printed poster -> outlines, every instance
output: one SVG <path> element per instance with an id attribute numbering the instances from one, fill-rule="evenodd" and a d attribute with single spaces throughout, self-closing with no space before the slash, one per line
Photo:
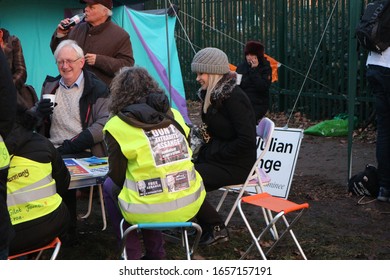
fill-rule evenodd
<path id="1" fill-rule="evenodd" d="M 153 155 L 156 166 L 160 166 L 168 163 L 178 161 L 189 158 L 189 153 L 186 140 L 182 134 L 173 124 L 165 128 L 150 130 L 152 131 L 145 131 L 145 134 L 148 139 Z"/>
<path id="2" fill-rule="evenodd" d="M 69 171 L 71 176 L 80 176 L 91 175 L 91 172 L 87 169 L 85 168 L 74 159 L 72 158 L 67 158 L 63 159 L 65 164 Z"/>

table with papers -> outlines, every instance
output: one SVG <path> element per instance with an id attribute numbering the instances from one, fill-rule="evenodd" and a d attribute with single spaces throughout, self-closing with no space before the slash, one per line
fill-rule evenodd
<path id="1" fill-rule="evenodd" d="M 68 189 L 76 189 L 86 187 L 93 185 L 99 185 L 103 184 L 106 175 L 108 171 L 108 163 L 107 158 L 89 157 L 91 158 L 77 158 L 79 159 L 71 158 L 65 158 L 64 161 L 71 175 L 71 181 Z"/>
<path id="2" fill-rule="evenodd" d="M 71 181 L 68 189 L 77 189 L 86 187 L 90 187 L 89 201 L 88 206 L 88 210 L 86 214 L 81 217 L 86 218 L 90 215 L 92 208 L 93 192 L 94 186 L 98 186 L 98 190 L 101 207 L 103 222 L 103 230 L 105 230 L 107 225 L 106 218 L 105 209 L 102 191 L 102 185 L 104 182 L 106 175 L 108 171 L 108 161 L 107 157 L 100 158 L 96 157 L 91 157 L 87 158 L 64 158 L 65 165 L 66 165 L 71 175 Z"/>

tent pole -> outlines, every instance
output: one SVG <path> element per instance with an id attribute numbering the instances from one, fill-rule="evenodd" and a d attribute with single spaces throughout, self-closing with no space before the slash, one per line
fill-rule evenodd
<path id="1" fill-rule="evenodd" d="M 350 41 L 349 39 L 348 62 L 348 173 L 347 182 L 352 175 L 352 157 L 353 135 L 354 125 L 355 103 L 356 94 L 357 86 L 356 87 L 357 79 L 357 62 L 358 60 L 357 43 L 354 32 L 354 28 L 350 28 L 349 35 Z M 360 17 L 361 11 L 362 1 L 350 1 L 349 19 L 351 27 L 357 26 L 358 21 Z"/>
<path id="2" fill-rule="evenodd" d="M 171 85 L 171 73 L 170 60 L 170 56 L 169 39 L 168 20 L 168 5 L 167 0 L 165 0 L 165 10 L 166 28 L 166 41 L 167 47 L 168 69 L 168 80 L 169 84 L 168 88 L 169 98 L 170 105 L 172 105 L 172 97 L 171 90 L 172 92 Z"/>

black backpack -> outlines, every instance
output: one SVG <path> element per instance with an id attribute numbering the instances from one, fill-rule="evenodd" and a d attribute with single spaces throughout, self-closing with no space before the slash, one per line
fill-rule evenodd
<path id="1" fill-rule="evenodd" d="M 377 168 L 370 164 L 366 164 L 364 171 L 358 173 L 350 178 L 348 182 L 348 192 L 354 195 L 361 196 L 366 196 L 377 197 L 379 192 L 379 185 Z"/>
<path id="2" fill-rule="evenodd" d="M 358 45 L 369 51 L 380 53 L 387 49 L 390 45 L 390 0 L 378 0 L 368 4 L 367 5 L 357 27 L 355 31 L 356 37 L 358 41 Z"/>

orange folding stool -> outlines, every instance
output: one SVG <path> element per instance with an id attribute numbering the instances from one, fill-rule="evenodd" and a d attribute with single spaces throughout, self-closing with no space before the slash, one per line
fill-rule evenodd
<path id="1" fill-rule="evenodd" d="M 41 256 L 44 251 L 48 249 L 54 249 L 52 254 L 50 260 L 55 260 L 60 250 L 61 244 L 61 242 L 59 238 L 57 236 L 53 241 L 49 243 L 49 244 L 39 248 L 14 255 L 8 257 L 8 260 L 16 259 L 20 257 L 29 255 L 35 253 L 39 252 L 36 258 L 34 259 L 38 260 Z"/>
<path id="2" fill-rule="evenodd" d="M 266 261 L 266 257 L 287 233 L 291 233 L 290 234 L 303 258 L 303 259 L 307 260 L 306 256 L 303 251 L 292 229 L 292 228 L 298 221 L 304 213 L 309 207 L 309 203 L 298 204 L 283 198 L 275 197 L 265 192 L 253 195 L 244 197 L 239 200 L 238 207 L 239 211 L 252 238 L 252 243 L 245 253 L 242 255 L 241 259 L 243 259 L 247 256 L 255 244 L 262 258 Z M 266 226 L 257 237 L 254 233 L 247 219 L 244 211 L 242 208 L 242 202 L 256 207 L 260 207 L 263 211 L 266 210 L 270 212 L 276 213 L 275 216 L 269 215 L 269 220 L 265 219 Z M 275 241 L 265 254 L 261 246 L 261 240 L 267 232 L 271 233 Z M 284 223 L 283 231 L 279 234 L 275 227 L 283 223 L 276 223 L 281 219 Z M 293 217 L 289 215 L 291 213 L 297 213 Z M 287 215 L 290 219 L 290 223 L 287 219 Z M 262 215 L 258 215 L 260 218 Z"/>

